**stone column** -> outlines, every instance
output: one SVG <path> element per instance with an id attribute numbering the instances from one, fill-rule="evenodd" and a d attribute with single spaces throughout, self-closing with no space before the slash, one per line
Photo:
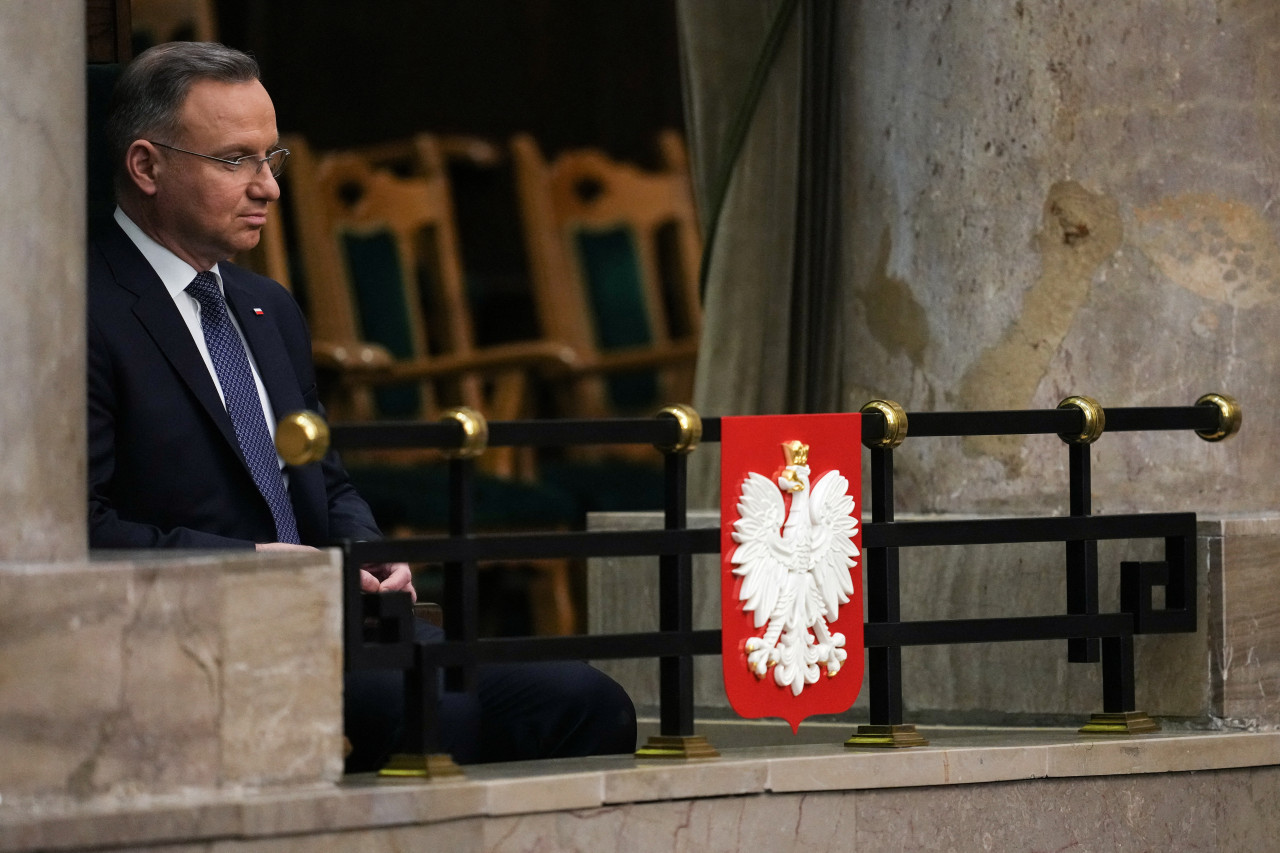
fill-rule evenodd
<path id="1" fill-rule="evenodd" d="M 1280 400 L 1274 369 L 1280 352 L 1280 262 L 1277 143 L 1280 133 L 1280 68 L 1276 61 L 1280 7 L 1266 0 L 1222 4 L 1198 0 L 958 3 L 933 0 L 913 4 L 853 3 L 843 5 L 846 187 L 849 343 L 843 354 L 848 407 L 882 395 L 918 411 L 1046 408 L 1073 394 L 1089 395 L 1106 406 L 1189 405 L 1205 392 L 1231 393 L 1244 406 L 1244 430 L 1231 442 L 1211 446 L 1189 434 L 1105 435 L 1094 447 L 1095 511 L 1189 509 L 1204 513 L 1271 508 L 1280 504 L 1274 457 L 1280 422 L 1271 416 Z M 910 442 L 898 456 L 898 493 L 903 506 L 924 511 L 1007 511 L 1028 505 L 1065 509 L 1064 455 L 1053 437 Z"/>
<path id="2" fill-rule="evenodd" d="M 84 3 L 80 0 L 9 0 L 0 7 L 0 159 L 0 411 L 0 561 L 47 561 L 83 558 L 86 552 L 84 345 L 85 94 Z"/>

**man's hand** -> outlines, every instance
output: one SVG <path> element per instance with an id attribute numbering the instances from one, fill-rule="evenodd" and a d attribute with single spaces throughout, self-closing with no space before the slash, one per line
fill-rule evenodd
<path id="1" fill-rule="evenodd" d="M 387 563 L 383 564 L 366 564 L 360 570 L 361 591 L 367 592 L 408 591 L 412 599 L 416 603 L 416 591 L 412 584 L 412 573 L 408 563 Z M 256 551 L 318 551 L 310 546 L 286 543 L 256 543 Z"/>
<path id="2" fill-rule="evenodd" d="M 360 577 L 362 591 L 369 592 L 406 591 L 410 593 L 412 601 L 416 602 L 416 591 L 412 584 L 412 574 L 408 563 L 388 563 L 384 564 L 367 564 L 362 567 Z"/>

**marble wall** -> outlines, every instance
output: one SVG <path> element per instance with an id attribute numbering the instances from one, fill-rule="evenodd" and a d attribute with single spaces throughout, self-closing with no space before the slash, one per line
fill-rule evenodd
<path id="1" fill-rule="evenodd" d="M 1265 799 L 1280 792 L 1280 775 L 1271 769 L 1174 777 L 1186 783 L 1171 797 L 1166 778 L 1128 777 L 951 788 L 918 788 L 907 791 L 864 791 L 857 794 L 813 793 L 635 804 L 591 813 L 537 814 L 486 820 L 475 848 L 501 853 L 533 849 L 573 850 L 686 851 L 735 853 L 747 849 L 786 851 L 897 850 L 946 853 L 959 850 L 1264 850 L 1272 841 L 1274 826 Z M 1237 795 L 1242 786 L 1256 793 L 1256 798 Z"/>
<path id="2" fill-rule="evenodd" d="M 838 84 L 842 93 L 847 337 L 841 344 L 846 400 L 852 411 L 876 396 L 897 400 L 909 411 L 1047 408 L 1072 394 L 1089 394 L 1105 406 L 1189 405 L 1205 392 L 1231 393 L 1243 404 L 1244 428 L 1234 440 L 1214 446 L 1185 433 L 1103 436 L 1095 446 L 1095 510 L 1188 508 L 1199 512 L 1264 511 L 1280 506 L 1274 455 L 1280 424 L 1272 415 L 1280 399 L 1273 366 L 1280 357 L 1280 209 L 1273 204 L 1280 180 L 1274 149 L 1280 130 L 1280 67 L 1274 62 L 1280 7 L 1268 0 L 1216 3 L 1193 0 L 961 3 L 932 0 L 909 4 L 843 4 Z M 1044 453 L 1043 438 L 907 439 L 897 462 L 899 498 L 921 512 L 1007 511 L 1029 499 L 1053 508 L 1064 457 Z"/>
<path id="3" fill-rule="evenodd" d="M 0 156 L 0 290 L 5 308 L 0 313 L 0 500 L 0 561 L 57 561 L 83 557 L 86 551 L 84 368 L 84 246 L 85 198 L 84 3 L 80 0 L 10 0 L 0 7 Z"/>
<path id="4" fill-rule="evenodd" d="M 147 847 L 155 853 L 385 853 L 418 849 L 497 853 L 550 850 L 577 853 L 624 849 L 630 853 L 733 853 L 753 849 L 792 853 L 850 850 L 910 850 L 925 853 L 977 850 L 1050 850 L 1067 849 L 1125 851 L 1267 850 L 1280 827 L 1267 803 L 1280 794 L 1280 773 L 1267 769 L 1155 777 L 1102 778 L 1086 782 L 1057 780 L 947 789 L 921 788 L 906 791 L 820 792 L 636 803 L 586 810 L 570 810 L 322 834 Z M 1170 781 L 1183 783 L 1173 792 Z M 1253 796 L 1238 796 L 1243 788 Z"/>

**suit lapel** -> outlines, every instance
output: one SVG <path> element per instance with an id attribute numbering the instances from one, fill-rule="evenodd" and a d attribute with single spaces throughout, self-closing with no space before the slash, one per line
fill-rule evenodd
<path id="1" fill-rule="evenodd" d="M 119 227 L 115 226 L 99 246 L 114 273 L 117 284 L 135 295 L 134 314 L 200 404 L 238 455 L 240 451 L 231 421 L 219 395 L 213 379 L 192 338 L 188 328 L 164 285 L 138 249 Z"/>

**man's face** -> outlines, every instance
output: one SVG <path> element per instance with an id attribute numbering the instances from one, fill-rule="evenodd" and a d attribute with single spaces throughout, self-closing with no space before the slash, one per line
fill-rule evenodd
<path id="1" fill-rule="evenodd" d="M 225 164 L 165 148 L 156 148 L 153 237 L 195 268 L 203 270 L 257 244 L 269 204 L 279 198 L 279 187 L 267 166 L 255 171 L 256 163 L 245 162 L 235 171 Z M 261 82 L 227 83 L 205 80 L 193 84 L 180 111 L 180 129 L 178 139 L 154 139 L 190 151 L 230 160 L 245 155 L 260 160 L 278 141 L 274 107 Z"/>

